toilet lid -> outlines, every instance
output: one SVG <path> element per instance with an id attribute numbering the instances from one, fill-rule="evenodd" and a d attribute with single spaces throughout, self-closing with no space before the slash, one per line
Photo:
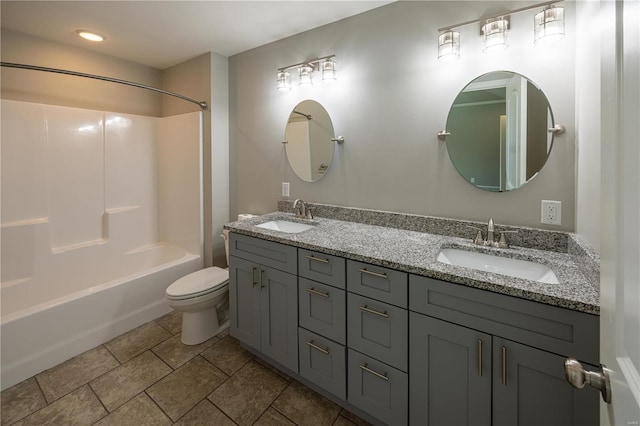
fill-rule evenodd
<path id="1" fill-rule="evenodd" d="M 177 280 L 167 288 L 166 293 L 168 297 L 178 297 L 200 293 L 210 290 L 221 284 L 227 283 L 229 275 L 228 270 L 217 267 L 210 267 L 189 274 Z"/>

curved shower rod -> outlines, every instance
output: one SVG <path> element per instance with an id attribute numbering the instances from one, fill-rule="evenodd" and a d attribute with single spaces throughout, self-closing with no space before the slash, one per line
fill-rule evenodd
<path id="1" fill-rule="evenodd" d="M 110 82 L 131 86 L 154 91 L 181 99 L 198 105 L 202 110 L 206 110 L 208 106 L 205 101 L 198 101 L 188 97 L 179 94 L 154 87 L 125 80 L 91 74 L 53 68 L 15 63 L 4 62 L 0 62 L 0 66 L 5 67 L 15 68 L 56 73 L 95 79 Z"/>

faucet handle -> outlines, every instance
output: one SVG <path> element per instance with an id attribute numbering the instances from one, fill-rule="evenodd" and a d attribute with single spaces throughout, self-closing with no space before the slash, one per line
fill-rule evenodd
<path id="1" fill-rule="evenodd" d="M 483 231 L 481 228 L 473 226 L 467 225 L 465 226 L 471 229 L 477 230 L 477 232 L 475 238 L 473 239 L 473 243 L 478 245 L 482 245 L 484 244 Z"/>
<path id="2" fill-rule="evenodd" d="M 508 248 L 510 247 L 507 241 L 505 234 L 512 233 L 518 233 L 518 231 L 501 231 L 497 247 L 500 248 Z"/>

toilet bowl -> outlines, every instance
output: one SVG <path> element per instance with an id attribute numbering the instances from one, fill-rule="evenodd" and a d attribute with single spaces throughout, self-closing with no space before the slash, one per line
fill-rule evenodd
<path id="1" fill-rule="evenodd" d="M 195 345 L 206 341 L 229 327 L 229 320 L 223 320 L 224 311 L 223 307 L 227 306 L 228 296 L 229 275 L 228 270 L 217 267 L 210 267 L 189 274 L 179 279 L 169 286 L 166 291 L 166 299 L 169 306 L 177 311 L 182 312 L 182 330 L 181 341 L 187 345 Z"/>
<path id="2" fill-rule="evenodd" d="M 228 270 L 217 267 L 210 267 L 191 273 L 179 279 L 169 286 L 166 291 L 166 299 L 169 306 L 177 311 L 182 312 L 182 323 L 181 342 L 187 345 L 195 345 L 203 342 L 218 334 L 228 328 L 230 323 L 228 316 L 228 302 L 229 274 Z M 228 236 L 230 231 L 224 230 L 221 236 L 224 240 L 227 264 L 229 263 Z M 255 216 L 251 215 L 239 215 L 238 220 L 244 220 Z"/>

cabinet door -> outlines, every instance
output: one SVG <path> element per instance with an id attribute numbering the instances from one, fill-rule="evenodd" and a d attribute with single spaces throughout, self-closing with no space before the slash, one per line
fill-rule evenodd
<path id="1" fill-rule="evenodd" d="M 416 425 L 491 425 L 491 336 L 468 328 L 411 312 L 410 317 L 410 423 Z"/>
<path id="2" fill-rule="evenodd" d="M 261 290 L 261 352 L 293 371 L 298 373 L 298 307 L 297 276 L 261 266 L 258 279 Z"/>
<path id="3" fill-rule="evenodd" d="M 539 426 L 597 425 L 599 420 L 599 394 L 593 387 L 577 390 L 567 383 L 564 377 L 564 357 L 507 340 L 493 337 L 493 425 Z"/>
<path id="4" fill-rule="evenodd" d="M 229 299 L 231 323 L 230 326 L 230 334 L 242 342 L 256 349 L 260 349 L 260 288 L 258 285 L 259 266 L 249 261 L 232 256 L 230 256 L 229 275 Z"/>

